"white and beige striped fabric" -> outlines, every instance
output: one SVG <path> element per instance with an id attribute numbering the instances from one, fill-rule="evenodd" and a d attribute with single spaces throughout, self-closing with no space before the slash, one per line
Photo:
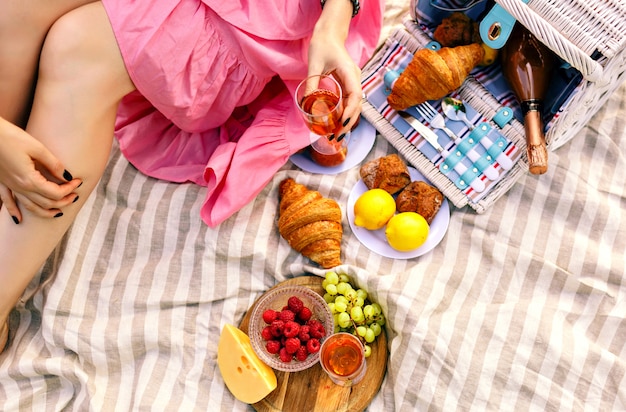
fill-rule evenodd
<path id="1" fill-rule="evenodd" d="M 368 411 L 462 410 L 601 411 L 626 410 L 626 87 L 622 87 L 578 136 L 551 155 L 549 173 L 539 177 L 527 175 L 482 216 L 469 209 L 452 209 L 448 233 L 432 252 L 412 260 L 391 260 L 371 252 L 356 239 L 344 217 L 343 268 L 382 305 L 388 318 L 389 360 L 386 378 Z M 288 176 L 337 200 L 345 210 L 348 196 L 358 177 L 358 167 L 335 176 L 309 174 L 288 163 L 254 201 L 215 230 L 202 224 L 198 213 L 205 190 L 193 185 L 168 184 L 140 175 L 115 149 L 106 174 L 68 235 L 31 287 L 53 277 L 33 298 L 20 304 L 10 320 L 15 336 L 12 346 L 0 358 L 0 410 L 5 411 L 245 411 L 253 408 L 235 400 L 225 387 L 215 360 L 220 329 L 225 323 L 238 324 L 253 300 L 277 282 L 306 273 L 324 274 L 281 240 L 276 227 L 279 182 Z M 394 151 L 385 139 L 379 137 L 368 160 Z"/>

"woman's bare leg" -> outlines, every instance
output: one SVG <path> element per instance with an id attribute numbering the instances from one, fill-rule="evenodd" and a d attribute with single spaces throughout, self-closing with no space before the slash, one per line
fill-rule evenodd
<path id="1" fill-rule="evenodd" d="M 115 118 L 118 105 L 122 97 L 135 88 L 129 78 L 108 20 L 101 3 L 97 2 L 72 11 L 55 23 L 47 36 L 41 56 L 40 71 L 31 114 L 26 129 L 32 135 L 44 143 L 84 183 L 77 191 L 80 195 L 78 201 L 63 210 L 63 216 L 53 219 L 39 217 L 25 210 L 23 221 L 18 225 L 14 224 L 4 208 L 0 212 L 0 325 L 4 324 L 10 312 L 29 283 L 58 243 L 73 221 L 80 208 L 101 177 L 110 153 Z"/>
<path id="2" fill-rule="evenodd" d="M 0 354 L 4 350 L 7 344 L 8 339 L 9 335 L 8 324 L 7 322 L 3 322 L 0 326 Z"/>
<path id="3" fill-rule="evenodd" d="M 42 46 L 46 35 L 51 26 L 59 17 L 76 8 L 96 0 L 3 0 L 0 4 L 0 117 L 20 127 L 25 127 L 29 112 L 35 87 L 37 68 Z"/>
<path id="4" fill-rule="evenodd" d="M 19 126 L 24 127 L 30 107 L 38 63 L 42 45 L 47 32 L 57 19 L 68 12 L 80 6 L 95 0 L 3 0 L 0 4 L 0 116 Z"/>

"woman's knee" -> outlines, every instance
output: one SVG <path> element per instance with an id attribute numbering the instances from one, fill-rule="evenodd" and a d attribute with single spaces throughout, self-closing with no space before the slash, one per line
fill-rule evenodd
<path id="1" fill-rule="evenodd" d="M 54 23 L 46 38 L 40 59 L 40 79 L 77 82 L 84 80 L 89 82 L 96 81 L 106 87 L 111 83 L 128 87 L 132 86 L 127 73 L 108 18 L 101 3 L 96 2 L 71 11 L 63 16 Z"/>

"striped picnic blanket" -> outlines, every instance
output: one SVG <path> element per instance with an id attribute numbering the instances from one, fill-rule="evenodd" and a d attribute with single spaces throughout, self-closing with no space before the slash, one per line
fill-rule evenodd
<path id="1" fill-rule="evenodd" d="M 29 288 L 48 282 L 32 299 L 20 303 L 10 319 L 15 341 L 0 358 L 0 411 L 252 411 L 252 407 L 236 401 L 225 386 L 216 362 L 218 336 L 224 323 L 238 324 L 255 299 L 278 282 L 307 273 L 322 275 L 323 271 L 292 250 L 277 233 L 278 185 L 287 176 L 338 201 L 344 211 L 343 267 L 384 309 L 390 362 L 381 388 L 367 409 L 371 411 L 512 411 L 601 411 L 626 410 L 626 84 L 616 92 L 577 137 L 550 154 L 550 168 L 544 176 L 523 175 L 493 206 L 480 215 L 468 207 L 452 207 L 448 231 L 439 245 L 421 257 L 406 260 L 385 258 L 367 249 L 351 231 L 345 213 L 349 194 L 359 179 L 357 167 L 336 175 L 310 174 L 288 163 L 250 205 L 213 230 L 198 217 L 205 189 L 189 184 L 170 184 L 140 175 L 114 148 L 106 173 L 66 237 Z M 379 136 L 366 161 L 396 151 L 387 140 Z M 399 16 L 406 16 L 407 1 L 391 0 Z"/>
<path id="2" fill-rule="evenodd" d="M 428 254 L 408 261 L 384 258 L 362 246 L 344 221 L 343 268 L 381 304 L 386 314 L 390 354 L 387 375 L 369 411 L 452 410 L 623 410 L 626 406 L 626 282 L 624 278 L 626 257 L 626 87 L 622 87 L 576 138 L 551 155 L 550 171 L 541 177 L 525 176 L 494 207 L 479 215 L 468 208 L 452 208 L 449 228 L 442 242 Z M 358 179 L 358 167 L 337 175 L 313 175 L 288 164 L 253 202 L 215 230 L 204 226 L 198 216 L 204 190 L 196 186 L 165 183 L 141 175 L 115 150 L 104 178 L 55 255 L 48 262 L 41 275 L 55 278 L 39 293 L 19 306 L 11 320 L 17 336 L 9 351 L 0 358 L 0 409 L 4 411 L 251 410 L 250 406 L 237 402 L 225 387 L 215 360 L 219 332 L 224 323 L 238 324 L 256 297 L 278 282 L 305 273 L 324 273 L 291 249 L 276 231 L 278 182 L 288 176 L 337 200 L 344 209 L 350 192 Z M 394 151 L 380 136 L 368 160 Z"/>

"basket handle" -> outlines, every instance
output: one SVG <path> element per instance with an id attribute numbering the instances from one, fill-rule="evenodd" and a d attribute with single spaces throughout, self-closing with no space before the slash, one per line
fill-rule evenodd
<path id="1" fill-rule="evenodd" d="M 602 79 L 604 74 L 604 69 L 600 64 L 563 36 L 551 25 L 535 12 L 522 0 L 494 0 L 530 31 L 542 42 L 558 55 L 565 60 L 579 71 L 585 79 L 591 82 L 596 82 Z"/>

